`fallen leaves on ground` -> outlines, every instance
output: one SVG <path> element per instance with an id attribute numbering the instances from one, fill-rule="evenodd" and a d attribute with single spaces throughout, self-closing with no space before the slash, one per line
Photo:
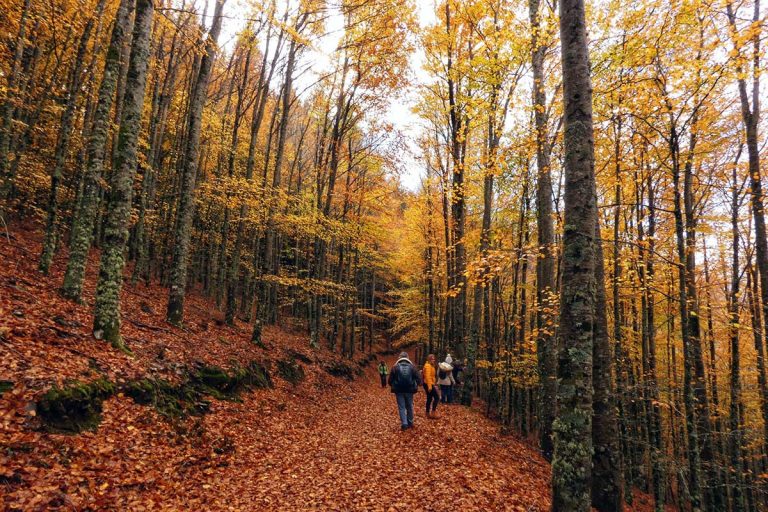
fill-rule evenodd
<path id="1" fill-rule="evenodd" d="M 416 428 L 401 433 L 394 396 L 380 387 L 373 368 L 354 383 L 329 375 L 322 367 L 339 357 L 324 350 L 309 351 L 305 334 L 265 328 L 266 350 L 250 344 L 248 324 L 224 325 L 211 316 L 214 306 L 198 295 L 189 296 L 185 329 L 176 328 L 162 321 L 167 290 L 158 286 L 127 286 L 123 295 L 125 335 L 132 357 L 92 338 L 89 331 L 96 262 L 91 258 L 83 306 L 60 298 L 55 290 L 61 281 L 64 260 L 59 257 L 50 277 L 41 276 L 34 267 L 40 244 L 34 236 L 16 232 L 10 243 L 0 243 L 0 379 L 14 383 L 0 398 L 0 509 L 40 511 L 49 510 L 334 510 L 407 511 L 476 510 L 549 511 L 549 465 L 524 441 L 498 434 L 500 427 L 477 411 L 459 406 L 440 406 L 437 421 L 424 418 L 424 392 L 416 395 Z M 74 380 L 89 381 L 103 375 L 116 382 L 148 376 L 177 379 L 182 369 L 198 362 L 226 366 L 254 360 L 275 361 L 290 353 L 302 355 L 306 378 L 296 386 L 273 375 L 275 388 L 250 391 L 239 401 L 213 401 L 209 414 L 172 421 L 120 394 L 104 401 L 101 425 L 94 431 L 74 435 L 52 434 L 40 430 L 30 404 L 52 385 Z"/>

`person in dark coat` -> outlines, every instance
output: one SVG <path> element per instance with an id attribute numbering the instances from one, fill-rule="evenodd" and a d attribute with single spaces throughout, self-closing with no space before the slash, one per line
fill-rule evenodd
<path id="1" fill-rule="evenodd" d="M 392 391 L 395 395 L 398 407 L 398 411 L 401 424 L 401 430 L 404 431 L 414 426 L 413 397 L 421 383 L 421 379 L 417 370 L 413 363 L 409 360 L 407 352 L 402 352 L 390 371 L 388 381 Z"/>

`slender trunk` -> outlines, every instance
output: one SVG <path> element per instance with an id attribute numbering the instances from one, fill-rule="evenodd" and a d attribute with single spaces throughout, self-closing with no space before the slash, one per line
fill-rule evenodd
<path id="1" fill-rule="evenodd" d="M 680 170 L 677 161 L 679 154 L 676 148 L 677 140 L 677 135 L 673 126 L 670 145 L 673 162 L 674 208 L 676 243 L 678 261 L 678 293 L 684 361 L 684 382 L 683 387 L 686 421 L 686 428 L 688 440 L 687 455 L 689 474 L 689 486 L 688 491 L 693 511 L 700 511 L 702 506 L 701 487 L 701 455 L 696 408 L 696 402 L 694 388 L 695 375 L 694 360 L 694 331 L 698 336 L 698 317 L 690 312 L 692 303 L 688 296 L 689 291 L 685 241 L 680 184 Z"/>
<path id="2" fill-rule="evenodd" d="M 167 318 L 170 323 L 180 325 L 183 320 L 192 224 L 196 183 L 200 151 L 200 139 L 202 115 L 213 64 L 216 54 L 218 37 L 221 30 L 224 0 L 217 0 L 212 25 L 206 43 L 206 52 L 203 56 L 191 96 L 187 132 L 187 143 L 182 171 L 181 184 L 177 214 L 178 222 L 175 237 Z"/>
<path id="3" fill-rule="evenodd" d="M 652 484 L 655 508 L 655 512 L 663 512 L 664 506 L 663 444 L 661 419 L 660 402 L 656 370 L 655 310 L 655 304 L 653 292 L 651 288 L 655 278 L 654 263 L 656 226 L 655 197 L 651 174 L 648 173 L 647 183 L 648 197 L 648 235 L 646 247 L 643 251 L 644 255 L 644 267 L 641 273 L 641 282 L 644 290 L 645 314 L 645 324 L 644 335 L 646 339 L 645 344 L 647 348 L 647 366 L 645 378 L 650 415 L 649 428 L 651 443 Z"/>
<path id="4" fill-rule="evenodd" d="M 529 0 L 529 10 L 532 38 L 532 57 L 534 118 L 536 133 L 537 182 L 536 197 L 538 245 L 539 249 L 536 267 L 536 290 L 537 360 L 540 382 L 539 399 L 540 423 L 539 436 L 540 448 L 544 457 L 551 462 L 553 452 L 552 425 L 556 411 L 555 407 L 557 383 L 557 347 L 555 341 L 555 314 L 554 229 L 552 211 L 552 185 L 550 173 L 550 158 L 547 131 L 546 98 L 544 87 L 544 61 L 547 47 L 539 41 L 540 23 L 540 0 Z"/>
<path id="5" fill-rule="evenodd" d="M 74 125 L 76 110 L 80 95 L 87 48 L 96 18 L 102 16 L 105 0 L 100 0 L 96 10 L 96 14 L 89 19 L 85 26 L 81 35 L 74 63 L 71 72 L 67 101 L 60 122 L 54 158 L 54 167 L 51 173 L 51 182 L 47 213 L 45 237 L 39 264 L 39 268 L 43 274 L 48 274 L 54 256 L 59 244 L 58 191 L 64 167 L 66 162 L 70 147 L 69 143 Z"/>
<path id="6" fill-rule="evenodd" d="M 98 203 L 98 197 L 102 189 L 102 176 L 111 111 L 120 65 L 120 60 L 130 27 L 131 12 L 134 4 L 134 0 L 121 0 L 113 27 L 110 45 L 107 51 L 106 62 L 99 91 L 97 104 L 87 150 L 87 158 L 84 171 L 82 199 L 73 216 L 69 248 L 69 258 L 61 292 L 68 299 L 80 301 L 88 255 L 92 242 Z"/>
<path id="7" fill-rule="evenodd" d="M 601 512 L 620 512 L 623 508 L 623 487 L 621 465 L 621 457 L 616 410 L 616 397 L 613 383 L 614 367 L 614 355 L 608 330 L 603 251 L 598 224 L 596 228 L 596 247 L 595 280 L 596 291 L 595 306 L 595 319 L 593 353 L 593 420 L 592 441 L 594 453 L 592 459 L 592 486 L 591 493 L 592 507 Z"/>
<path id="8" fill-rule="evenodd" d="M 12 119 L 15 108 L 15 100 L 18 95 L 17 86 L 21 73 L 22 61 L 26 44 L 26 37 L 27 23 L 30 11 L 31 0 L 24 0 L 15 47 L 11 70 L 7 80 L 3 102 L 0 108 L 0 174 L 3 178 L 3 194 L 6 198 L 12 186 L 10 182 L 12 176 L 8 173 L 9 153 L 13 130 Z"/>
<path id="9" fill-rule="evenodd" d="M 102 248 L 94 311 L 94 337 L 105 340 L 117 346 L 123 346 L 120 331 L 120 295 L 122 287 L 129 224 L 133 200 L 133 184 L 137 167 L 137 148 L 142 116 L 150 51 L 151 28 L 154 11 L 153 0 L 137 0 L 133 38 L 127 75 L 114 170 L 111 175 L 106 211 L 104 244 Z"/>
<path id="10" fill-rule="evenodd" d="M 744 481 L 744 475 L 747 471 L 742 455 L 744 449 L 742 433 L 743 409 L 741 398 L 740 351 L 739 329 L 740 313 L 739 297 L 741 280 L 739 258 L 740 251 L 739 210 L 740 203 L 737 168 L 734 164 L 732 171 L 731 225 L 732 243 L 732 258 L 730 292 L 728 296 L 729 328 L 729 337 L 731 353 L 730 364 L 729 450 L 730 462 L 735 482 L 732 488 L 732 501 L 733 509 L 737 511 L 745 510 Z"/>
<path id="11" fill-rule="evenodd" d="M 760 86 L 759 82 L 760 72 L 760 30 L 753 30 L 751 64 L 752 78 L 751 103 L 746 81 L 747 72 L 740 63 L 736 68 L 737 81 L 748 154 L 748 168 L 750 183 L 751 206 L 755 229 L 755 255 L 760 287 L 760 300 L 762 307 L 762 325 L 768 326 L 768 237 L 766 233 L 766 227 L 760 165 L 760 152 L 758 142 L 758 133 L 760 114 Z M 765 431 L 764 445 L 768 448 L 768 397 L 764 386 L 761 401 Z M 736 16 L 731 2 L 726 2 L 727 12 L 732 32 L 736 33 Z M 758 26 L 761 17 L 759 0 L 754 0 L 753 26 Z M 765 344 L 768 343 L 768 327 L 763 332 L 765 339 L 759 343 L 761 348 L 758 352 L 759 362 L 762 362 Z"/>

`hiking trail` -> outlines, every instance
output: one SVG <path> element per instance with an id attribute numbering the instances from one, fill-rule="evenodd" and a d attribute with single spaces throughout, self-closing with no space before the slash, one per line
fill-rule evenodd
<path id="1" fill-rule="evenodd" d="M 439 407 L 437 420 L 426 420 L 424 409 L 425 394 L 422 390 L 415 396 L 415 428 L 401 433 L 394 396 L 387 388 L 382 390 L 372 369 L 346 389 L 329 404 L 322 404 L 328 398 L 320 395 L 310 408 L 292 402 L 286 414 L 301 418 L 301 424 L 288 429 L 282 421 L 270 424 L 265 432 L 236 420 L 229 427 L 241 431 L 243 445 L 226 470 L 230 484 L 230 505 L 235 507 L 274 508 L 280 510 L 370 510 L 374 511 L 483 510 L 543 511 L 549 508 L 548 486 L 549 467 L 533 449 L 510 437 L 498 436 L 499 427 L 476 411 L 457 405 Z"/>

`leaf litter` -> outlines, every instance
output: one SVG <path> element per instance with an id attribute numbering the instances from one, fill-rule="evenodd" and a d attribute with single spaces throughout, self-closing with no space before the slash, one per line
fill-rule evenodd
<path id="1" fill-rule="evenodd" d="M 307 335 L 291 324 L 264 330 L 265 348 L 252 345 L 247 322 L 226 326 L 212 304 L 198 294 L 190 294 L 184 329 L 165 324 L 163 315 L 167 292 L 163 287 L 126 284 L 123 296 L 123 331 L 131 355 L 93 339 L 89 332 L 97 255 L 92 253 L 82 305 L 65 300 L 55 292 L 62 279 L 64 258 L 58 258 L 48 278 L 34 268 L 40 245 L 36 236 L 15 231 L 10 242 L 0 245 L 0 379 L 4 384 L 0 400 L 0 510 L 243 510 L 363 510 L 380 511 L 503 510 L 533 512 L 550 510 L 549 465 L 525 440 L 499 435 L 499 426 L 474 409 L 441 405 L 439 420 L 427 420 L 424 415 L 424 393 L 416 394 L 416 428 L 401 433 L 393 394 L 378 386 L 378 377 L 371 367 L 355 382 L 328 374 L 328 368 L 338 368 L 338 355 L 325 350 L 309 350 Z M 249 391 L 236 400 L 212 400 L 208 414 L 171 420 L 119 393 L 104 401 L 99 427 L 73 436 L 42 431 L 34 407 L 35 400 L 53 386 L 105 378 L 117 384 L 148 377 L 178 381 L 187 369 L 201 363 L 229 368 L 255 361 L 293 360 L 306 375 L 299 383 L 273 377 L 274 388 Z M 650 510 L 648 499 L 637 499 L 637 510 Z"/>

